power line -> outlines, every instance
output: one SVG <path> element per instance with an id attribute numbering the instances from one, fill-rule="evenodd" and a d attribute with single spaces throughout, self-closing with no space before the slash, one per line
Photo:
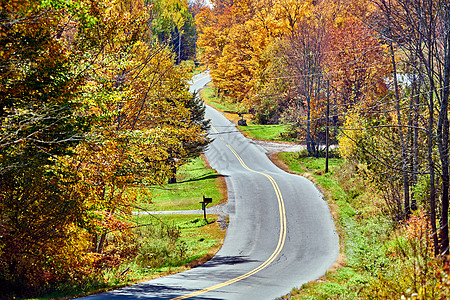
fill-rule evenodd
<path id="1" fill-rule="evenodd" d="M 397 101 L 395 100 L 392 101 L 383 103 L 378 103 L 368 107 L 349 111 L 350 112 L 342 112 L 338 114 L 333 114 L 333 116 L 342 116 L 346 117 L 350 113 L 359 113 L 363 112 L 378 113 L 387 113 L 396 111 L 396 107 L 389 110 L 384 110 L 370 111 L 370 109 L 384 105 L 384 106 L 392 104 Z M 240 133 L 240 131 L 233 126 L 234 130 L 221 132 L 217 133 L 208 133 L 212 136 L 216 135 L 236 133 Z M 273 124 L 276 126 L 299 124 L 306 124 L 309 120 L 299 120 L 295 122 L 291 122 L 284 124 Z M 368 128 L 347 128 L 340 126 L 339 129 L 342 130 L 362 130 Z M 248 128 L 244 131 L 251 131 L 266 130 L 266 128 L 262 127 L 260 128 Z M 323 121 L 325 117 L 321 117 L 315 118 L 310 119 L 309 122 Z M 430 89 L 414 96 L 419 96 L 428 95 L 431 91 Z M 398 125 L 394 126 L 388 125 L 382 125 L 378 126 L 372 126 L 373 128 L 378 127 L 399 127 Z M 409 109 L 410 107 L 408 104 L 399 108 L 401 110 Z M 406 100 L 411 96 L 406 96 L 399 99 L 401 100 Z M 440 87 L 442 88 L 434 89 L 435 92 L 442 90 L 445 87 Z M 429 104 L 419 104 L 419 106 L 426 106 Z M 405 125 L 400 127 L 406 127 L 413 128 L 413 127 Z M 384 99 L 392 95 L 387 95 Z M 422 127 L 418 127 L 419 129 L 423 129 Z"/>

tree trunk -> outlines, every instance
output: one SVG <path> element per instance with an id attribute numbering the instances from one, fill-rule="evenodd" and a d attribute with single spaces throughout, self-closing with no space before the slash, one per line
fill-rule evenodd
<path id="1" fill-rule="evenodd" d="M 434 136 L 433 134 L 435 122 L 434 117 L 434 97 L 436 90 L 433 72 L 434 67 L 433 62 L 434 43 L 432 41 L 432 30 L 429 29 L 427 33 L 426 38 L 423 42 L 428 45 L 428 54 L 422 56 L 422 62 L 428 71 L 426 73 L 429 80 L 429 96 L 428 111 L 429 115 L 428 120 L 428 128 L 427 132 L 428 140 L 427 158 L 429 167 L 429 171 L 430 177 L 429 181 L 430 187 L 430 219 L 435 255 L 439 256 L 439 244 L 437 227 L 436 220 L 437 222 L 436 205 L 436 189 L 435 166 L 433 159 L 433 150 Z M 428 27 L 432 28 L 432 20 L 430 19 Z M 417 51 L 421 51 L 419 46 Z M 432 10 L 431 6 L 429 10 Z"/>
<path id="2" fill-rule="evenodd" d="M 100 239 L 97 246 L 96 251 L 98 253 L 102 253 L 103 248 L 106 237 L 106 233 L 102 233 L 100 237 Z"/>
<path id="3" fill-rule="evenodd" d="M 417 81 L 417 77 L 418 76 L 414 75 L 414 79 L 412 87 L 413 103 L 413 109 L 414 113 L 413 120 L 413 149 L 412 170 L 413 174 L 412 181 L 413 187 L 415 187 L 417 183 L 418 165 L 418 151 L 419 147 L 418 142 L 419 110 L 419 97 L 418 92 L 419 90 Z M 417 208 L 417 203 L 413 194 L 411 197 L 411 209 L 415 211 Z"/>
<path id="4" fill-rule="evenodd" d="M 408 164 L 406 147 L 403 134 L 403 130 L 402 126 L 400 108 L 400 100 L 398 84 L 397 79 L 396 65 L 393 46 L 391 41 L 390 45 L 392 64 L 393 68 L 394 82 L 396 105 L 398 128 L 399 135 L 402 155 L 402 170 L 403 178 L 404 200 L 404 218 L 406 219 L 409 217 L 410 213 L 409 184 L 408 171 Z"/>
<path id="5" fill-rule="evenodd" d="M 310 130 L 310 118 L 311 114 L 310 109 L 310 97 L 308 97 L 307 102 L 307 118 L 306 131 L 307 129 L 306 137 L 307 149 L 308 155 L 312 155 L 311 135 Z"/>
<path id="6" fill-rule="evenodd" d="M 439 243 L 437 234 L 436 219 L 436 199 L 435 176 L 435 168 L 433 158 L 433 136 L 434 118 L 433 114 L 434 110 L 434 99 L 433 95 L 434 91 L 433 87 L 429 93 L 429 109 L 428 128 L 427 133 L 428 143 L 427 152 L 427 156 L 429 171 L 429 177 L 430 193 L 429 197 L 430 209 L 430 220 L 433 240 L 434 248 L 435 255 L 438 256 L 439 252 Z M 431 82 L 432 87 L 434 86 Z"/>
<path id="7" fill-rule="evenodd" d="M 177 182 L 176 176 L 177 168 L 175 165 L 172 169 L 173 174 L 171 178 L 169 178 L 168 182 L 169 184 L 173 184 Z"/>
<path id="8" fill-rule="evenodd" d="M 449 237 L 448 220 L 449 198 L 449 152 L 448 148 L 449 144 L 449 130 L 448 107 L 448 103 L 450 90 L 449 86 L 450 80 L 450 34 L 447 29 L 445 36 L 445 44 L 444 48 L 445 52 L 444 65 L 444 80 L 442 86 L 442 96 L 439 115 L 437 139 L 438 139 L 438 145 L 442 167 L 442 195 L 441 199 L 442 205 L 442 209 L 440 223 L 440 255 L 447 255 L 449 252 Z M 447 6 L 445 16 L 449 17 L 450 14 Z"/>

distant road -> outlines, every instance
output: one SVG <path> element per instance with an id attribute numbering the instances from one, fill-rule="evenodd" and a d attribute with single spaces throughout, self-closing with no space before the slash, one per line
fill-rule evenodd
<path id="1" fill-rule="evenodd" d="M 188 271 L 86 298 L 91 299 L 239 299 L 245 300 L 274 299 L 290 292 L 292 288 L 320 277 L 330 268 L 337 258 L 339 250 L 338 239 L 329 209 L 322 196 L 310 181 L 300 176 L 289 174 L 277 168 L 260 149 L 242 135 L 222 114 L 207 106 L 206 116 L 212 123 L 211 137 L 215 139 L 205 154 L 211 166 L 226 178 L 229 196 L 228 202 L 222 209 L 229 214 L 230 222 L 224 243 L 217 255 L 208 262 Z M 195 77 L 191 89 L 199 90 L 210 80 L 208 75 L 200 74 Z"/>

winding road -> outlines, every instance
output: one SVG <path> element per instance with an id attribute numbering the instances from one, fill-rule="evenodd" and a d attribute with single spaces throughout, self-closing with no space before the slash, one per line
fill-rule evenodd
<path id="1" fill-rule="evenodd" d="M 338 239 L 329 209 L 322 196 L 312 183 L 303 177 L 286 173 L 275 166 L 258 146 L 246 139 L 222 114 L 207 106 L 206 116 L 212 123 L 211 137 L 214 139 L 205 154 L 211 166 L 226 178 L 228 190 L 228 202 L 222 209 L 229 215 L 230 223 L 223 246 L 217 254 L 208 262 L 196 268 L 180 273 L 101 294 L 90 296 L 84 299 L 230 299 L 274 299 L 290 292 L 293 287 L 298 287 L 325 274 L 336 260 L 339 252 Z M 190 90 L 199 90 L 211 79 L 204 73 L 195 77 Z"/>

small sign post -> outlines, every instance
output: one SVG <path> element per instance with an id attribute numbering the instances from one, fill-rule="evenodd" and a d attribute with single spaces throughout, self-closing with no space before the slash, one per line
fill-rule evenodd
<path id="1" fill-rule="evenodd" d="M 212 198 L 208 198 L 204 196 L 203 197 L 203 201 L 199 203 L 202 203 L 202 209 L 204 213 L 204 218 L 207 223 L 206 212 L 206 206 L 211 203 L 212 203 Z"/>

